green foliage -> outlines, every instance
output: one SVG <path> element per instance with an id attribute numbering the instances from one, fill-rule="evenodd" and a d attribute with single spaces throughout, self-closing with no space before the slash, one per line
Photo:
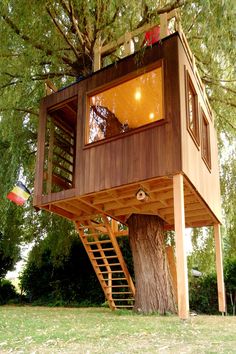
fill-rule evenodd
<path id="1" fill-rule="evenodd" d="M 38 305 L 47 304 L 58 306 L 69 304 L 71 305 L 85 302 L 91 304 L 101 304 L 104 300 L 104 296 L 99 283 L 83 246 L 77 237 L 71 238 L 69 253 L 55 265 L 53 250 L 53 245 L 49 243 L 47 238 L 33 249 L 27 264 L 21 276 L 21 287 L 30 301 Z M 34 256 L 37 252 L 37 257 Z"/>
<path id="2" fill-rule="evenodd" d="M 188 269 L 190 270 L 195 269 L 199 271 L 205 275 L 210 274 L 215 271 L 215 248 L 213 230 L 212 228 L 194 228 L 192 231 L 192 253 L 188 257 Z"/>
<path id="3" fill-rule="evenodd" d="M 11 300 L 18 301 L 19 295 L 18 295 L 14 286 L 9 280 L 4 279 L 0 279 L 0 305 L 6 304 L 7 303 Z"/>
<path id="4" fill-rule="evenodd" d="M 17 207 L 5 198 L 19 178 L 23 178 L 29 189 L 33 190 L 39 103 L 44 94 L 44 80 L 50 78 L 59 88 L 74 81 L 76 77 L 90 73 L 93 60 L 93 48 L 99 37 L 105 45 L 116 39 L 126 31 L 133 30 L 151 21 L 158 20 L 158 13 L 175 8 L 180 8 L 182 24 L 192 50 L 196 58 L 196 62 L 214 111 L 220 144 L 221 162 L 221 174 L 225 227 L 224 236 L 225 252 L 229 255 L 236 251 L 236 222 L 234 210 L 236 209 L 235 183 L 236 175 L 236 151 L 235 136 L 236 126 L 235 103 L 235 66 L 236 48 L 234 44 L 235 32 L 235 5 L 233 0 L 223 1 L 216 0 L 172 1 L 167 0 L 157 1 L 122 0 L 88 1 L 81 0 L 61 1 L 35 1 L 31 2 L 24 0 L 1 0 L 0 5 L 0 153 L 0 221 L 2 236 L 0 251 L 0 259 L 8 264 L 3 267 L 5 272 L 19 259 L 20 243 L 34 241 L 37 245 L 31 257 L 41 262 L 41 241 L 47 237 L 48 244 L 52 244 L 49 258 L 57 267 L 68 256 L 70 248 L 70 239 L 73 235 L 72 227 L 52 215 L 43 212 L 35 213 L 31 206 L 31 200 L 23 207 Z M 199 238 L 192 263 L 200 269 L 212 270 L 214 256 L 213 251 L 212 236 L 204 237 L 199 233 Z M 10 258 L 13 263 L 5 261 Z"/>
<path id="5" fill-rule="evenodd" d="M 19 249 L 18 245 L 14 242 L 13 243 L 10 234 L 8 237 L 4 237 L 3 233 L 0 232 L 0 280 L 5 277 L 6 273 L 10 270 L 13 270 L 14 266 L 14 265 L 19 258 Z"/>
<path id="6" fill-rule="evenodd" d="M 213 314 L 218 314 L 218 304 L 217 289 L 216 274 L 209 274 L 204 277 L 196 278 L 192 279 L 190 286 L 190 309 L 198 313 Z"/>
<path id="7" fill-rule="evenodd" d="M 195 311 L 199 313 L 212 314 L 218 314 L 218 305 L 217 286 L 216 273 L 212 273 L 198 278 L 192 278 L 190 284 L 190 308 Z M 232 258 L 225 261 L 225 280 L 227 311 L 227 313 L 235 315 L 236 297 L 236 258 Z"/>

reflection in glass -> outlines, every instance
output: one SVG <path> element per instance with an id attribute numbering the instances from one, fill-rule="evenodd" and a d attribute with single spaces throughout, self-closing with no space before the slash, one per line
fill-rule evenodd
<path id="1" fill-rule="evenodd" d="M 152 123 L 163 118 L 163 108 L 162 104 L 163 98 L 162 86 L 163 88 L 162 77 L 162 69 L 161 67 L 139 76 L 131 80 L 127 81 L 89 98 L 90 109 L 89 114 L 89 130 L 88 143 L 97 141 L 114 136 L 150 123 Z"/>

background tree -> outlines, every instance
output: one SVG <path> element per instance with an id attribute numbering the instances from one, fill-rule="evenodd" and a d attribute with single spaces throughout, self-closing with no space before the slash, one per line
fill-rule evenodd
<path id="1" fill-rule="evenodd" d="M 13 244 L 18 244 L 24 238 L 29 240 L 35 237 L 39 240 L 46 237 L 52 225 L 47 221 L 53 217 L 41 212 L 36 216 L 30 208 L 16 208 L 12 214 L 12 205 L 5 198 L 6 194 L 12 187 L 16 179 L 23 176 L 29 188 L 33 188 L 37 125 L 37 116 L 40 98 L 44 95 L 44 80 L 50 77 L 59 88 L 73 81 L 78 77 L 91 72 L 93 57 L 93 47 L 99 37 L 104 45 L 116 39 L 127 31 L 133 30 L 152 20 L 156 19 L 158 14 L 174 8 L 179 8 L 182 16 L 182 24 L 196 58 L 197 64 L 215 113 L 220 142 L 222 161 L 222 177 L 226 203 L 231 207 L 224 210 L 227 221 L 226 243 L 235 246 L 235 217 L 231 210 L 235 210 L 235 199 L 231 198 L 235 173 L 235 132 L 236 128 L 235 115 L 235 77 L 234 66 L 235 62 L 234 27 L 234 1 L 204 0 L 190 1 L 186 0 L 160 1 L 149 0 L 145 1 L 132 0 L 128 2 L 123 0 L 86 1 L 82 0 L 42 0 L 31 3 L 25 0 L 2 0 L 0 6 L 0 33 L 1 39 L 0 52 L 0 146 L 2 159 L 0 161 L 0 185 L 2 201 L 0 208 L 1 223 L 8 232 L 3 231 L 4 238 L 10 238 Z M 65 238 L 68 230 L 65 225 L 60 225 L 58 240 Z M 225 158 L 225 148 L 230 145 L 231 158 Z"/>

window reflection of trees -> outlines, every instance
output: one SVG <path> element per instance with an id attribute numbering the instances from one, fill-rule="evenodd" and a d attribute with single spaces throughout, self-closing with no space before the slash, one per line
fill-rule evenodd
<path id="1" fill-rule="evenodd" d="M 122 124 L 118 119 L 115 114 L 110 111 L 107 107 L 95 105 L 91 105 L 90 108 L 90 127 L 89 142 L 93 142 L 97 141 L 117 135 L 125 132 L 129 130 L 128 124 Z"/>

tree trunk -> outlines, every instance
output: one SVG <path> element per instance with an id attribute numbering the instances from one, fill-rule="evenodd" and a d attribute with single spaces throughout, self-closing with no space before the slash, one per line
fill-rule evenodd
<path id="1" fill-rule="evenodd" d="M 171 276 L 168 263 L 167 255 L 165 250 L 164 229 L 164 221 L 157 216 L 133 214 L 128 220 L 130 245 L 133 257 L 136 290 L 134 310 L 140 312 L 145 313 L 158 312 L 163 315 L 167 312 L 176 313 L 176 306 L 174 298 L 174 294 Z"/>

